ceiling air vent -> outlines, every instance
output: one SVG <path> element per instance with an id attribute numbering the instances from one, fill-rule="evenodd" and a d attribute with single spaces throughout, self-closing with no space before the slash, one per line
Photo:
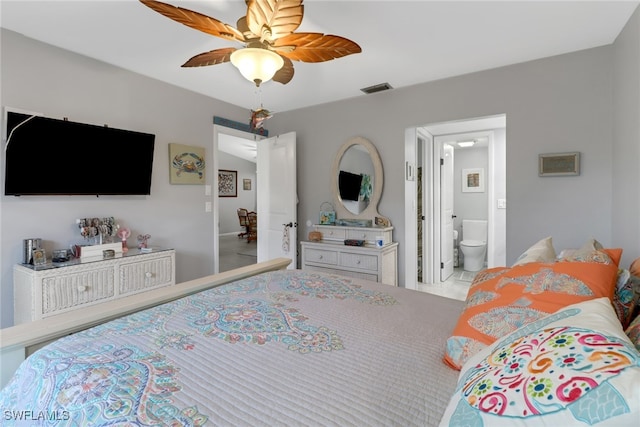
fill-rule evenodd
<path id="1" fill-rule="evenodd" d="M 360 90 L 366 94 L 370 94 L 386 90 L 392 89 L 392 86 L 388 83 L 383 83 L 375 85 L 369 87 L 363 88 Z"/>

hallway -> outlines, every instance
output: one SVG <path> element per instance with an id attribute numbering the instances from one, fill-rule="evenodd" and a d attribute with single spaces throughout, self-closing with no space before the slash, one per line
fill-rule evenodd
<path id="1" fill-rule="evenodd" d="M 257 263 L 257 243 L 255 240 L 248 243 L 246 238 L 238 238 L 237 233 L 219 235 L 219 246 L 220 250 L 219 255 L 219 272 L 222 272 L 241 267 Z"/>

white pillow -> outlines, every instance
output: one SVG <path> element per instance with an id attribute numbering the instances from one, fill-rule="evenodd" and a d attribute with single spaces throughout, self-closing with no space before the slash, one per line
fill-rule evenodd
<path id="1" fill-rule="evenodd" d="M 553 314 L 524 326 L 476 354 L 462 367 L 457 389 L 452 397 L 439 426 L 554 426 L 589 425 L 618 427 L 636 425 L 640 417 L 640 355 L 623 331 L 609 300 L 605 297 L 591 300 L 566 307 Z"/>
<path id="2" fill-rule="evenodd" d="M 519 256 L 513 266 L 535 262 L 550 263 L 555 262 L 556 258 L 556 253 L 552 243 L 552 237 L 546 237 L 536 243 Z"/>

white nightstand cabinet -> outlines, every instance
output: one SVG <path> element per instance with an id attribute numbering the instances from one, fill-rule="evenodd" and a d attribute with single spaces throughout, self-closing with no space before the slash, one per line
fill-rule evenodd
<path id="1" fill-rule="evenodd" d="M 32 266 L 14 265 L 14 323 L 19 324 L 45 318 L 87 306 L 111 300 L 116 300 L 134 294 L 165 286 L 175 285 L 175 249 L 156 249 L 148 253 L 143 253 L 136 249 L 131 249 L 124 256 L 84 263 L 77 260 L 58 265 Z"/>
<path id="2" fill-rule="evenodd" d="M 301 241 L 302 253 L 301 267 L 305 270 L 330 272 L 347 276 L 366 279 L 390 285 L 397 286 L 397 242 L 391 242 L 393 227 L 365 227 L 325 226 L 319 225 L 314 228 L 323 234 L 323 240 L 319 242 Z M 354 239 L 365 240 L 365 246 L 350 246 L 344 244 L 344 239 Z M 386 242 L 390 242 L 379 248 L 374 245 L 375 236 L 384 236 Z"/>

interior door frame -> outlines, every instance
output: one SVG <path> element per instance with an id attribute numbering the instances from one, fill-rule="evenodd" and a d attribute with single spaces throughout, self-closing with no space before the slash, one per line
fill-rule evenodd
<path id="1" fill-rule="evenodd" d="M 454 134 L 492 132 L 488 148 L 489 163 L 487 172 L 493 176 L 496 171 L 506 175 L 506 159 L 505 152 L 506 146 L 497 151 L 495 144 L 493 130 L 503 128 L 506 133 L 506 114 L 499 115 L 465 119 L 411 127 L 405 129 L 405 217 L 405 287 L 409 289 L 418 289 L 417 274 L 417 187 L 414 173 L 413 178 L 410 172 L 418 163 L 418 134 L 428 134 L 443 125 L 453 124 L 461 127 L 460 131 L 450 132 Z M 492 180 L 488 186 L 488 219 L 489 223 L 488 246 L 488 266 L 504 265 L 505 260 L 506 230 L 505 213 L 501 214 L 500 220 L 496 223 L 496 212 L 493 205 L 496 201 L 495 196 L 505 197 L 507 189 L 494 187 L 496 181 Z M 434 222 L 432 216 L 425 213 L 435 210 L 433 206 L 428 206 L 429 200 L 433 201 L 436 196 L 430 197 L 426 195 L 427 189 L 433 185 L 433 179 L 425 169 L 423 174 L 425 181 L 423 188 L 426 200 L 423 208 L 426 217 L 425 228 L 425 244 L 429 245 L 432 240 L 426 234 L 430 230 L 433 234 Z M 494 118 L 500 119 L 504 122 L 500 125 L 485 127 L 478 127 L 475 121 Z M 423 151 L 424 157 L 433 152 L 433 143 L 427 143 Z M 423 267 L 423 283 L 440 283 L 428 278 Z M 424 165 L 433 164 L 433 158 L 425 157 Z M 433 253 L 433 247 L 428 245 L 427 253 Z M 496 224 L 502 228 L 496 230 Z M 431 257 L 426 257 L 427 262 Z"/>
<path id="2" fill-rule="evenodd" d="M 218 188 L 218 180 L 219 158 L 218 153 L 219 135 L 223 134 L 257 142 L 264 138 L 260 135 L 244 131 L 221 125 L 213 124 L 213 143 L 210 160 L 212 166 L 213 180 L 211 191 L 212 200 L 213 204 L 212 209 L 213 231 L 213 250 L 214 274 L 219 274 L 220 262 L 219 258 L 220 248 L 219 238 L 220 234 L 219 229 L 220 224 Z"/>

